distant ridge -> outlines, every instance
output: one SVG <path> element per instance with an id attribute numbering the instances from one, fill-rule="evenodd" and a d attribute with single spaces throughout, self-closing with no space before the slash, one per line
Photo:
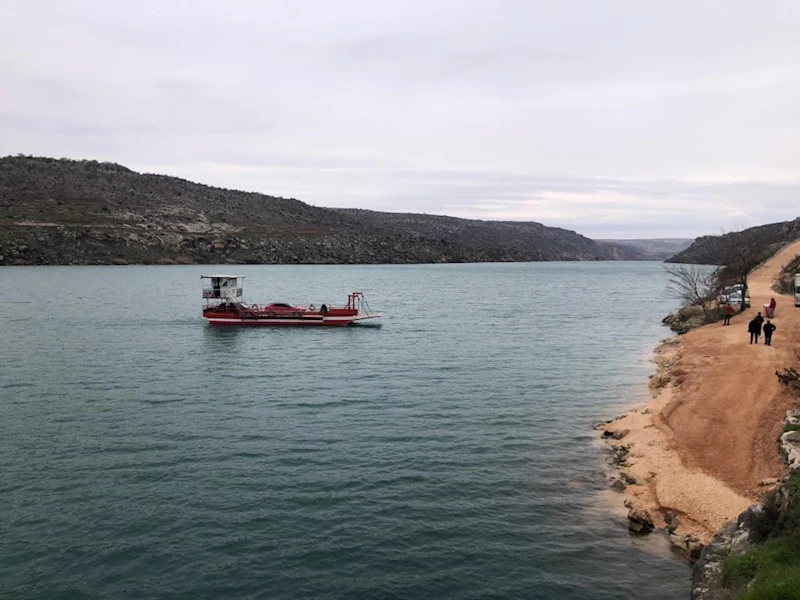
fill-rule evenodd
<path id="1" fill-rule="evenodd" d="M 212 187 L 168 176 L 137 173 L 119 164 L 94 161 L 17 156 L 0 157 L 0 265 L 207 263 L 320 263 L 410 263 L 567 260 L 634 260 L 647 258 L 641 250 L 627 245 L 594 241 L 577 233 L 532 222 L 480 221 L 437 216 L 400 214 L 314 207 L 297 200 Z"/>
<path id="2" fill-rule="evenodd" d="M 633 247 L 643 252 L 646 258 L 650 260 L 665 260 L 671 257 L 690 246 L 693 242 L 695 238 L 655 238 L 651 239 L 627 239 L 605 240 L 597 240 L 600 241 Z"/>
<path id="3" fill-rule="evenodd" d="M 745 246 L 749 248 L 754 255 L 761 256 L 765 259 L 775 253 L 782 245 L 800 238 L 800 217 L 795 220 L 762 225 L 738 231 L 716 236 L 703 236 L 698 238 L 687 248 L 668 259 L 667 262 L 678 263 L 722 265 L 728 264 L 736 257 L 731 255 L 737 247 Z"/>

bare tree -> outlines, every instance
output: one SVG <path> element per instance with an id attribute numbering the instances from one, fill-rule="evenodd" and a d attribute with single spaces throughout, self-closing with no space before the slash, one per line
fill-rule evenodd
<path id="1" fill-rule="evenodd" d="M 721 248 L 725 257 L 725 264 L 720 274 L 720 278 L 723 282 L 740 284 L 742 288 L 740 311 L 744 311 L 746 307 L 746 299 L 748 291 L 748 275 L 763 262 L 770 252 L 764 248 L 764 244 L 748 235 L 748 231 L 723 233 L 720 237 Z"/>
<path id="2" fill-rule="evenodd" d="M 698 306 L 702 309 L 706 323 L 712 321 L 711 310 L 714 298 L 714 293 L 718 286 L 719 269 L 690 264 L 671 264 L 664 267 L 670 277 L 667 287 L 667 293 L 669 297 L 680 300 L 684 307 Z"/>

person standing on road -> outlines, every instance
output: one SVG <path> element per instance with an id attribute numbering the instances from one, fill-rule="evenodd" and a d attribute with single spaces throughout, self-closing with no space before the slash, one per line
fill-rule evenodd
<path id="1" fill-rule="evenodd" d="M 734 310 L 731 304 L 726 304 L 725 308 L 724 309 L 724 318 L 723 325 L 730 325 L 730 320 L 734 312 Z"/>
<path id="2" fill-rule="evenodd" d="M 766 345 L 770 346 L 773 332 L 776 330 L 776 326 L 768 319 L 767 320 L 763 327 L 764 336 Z"/>
<path id="3" fill-rule="evenodd" d="M 760 334 L 761 330 L 761 324 L 756 317 L 749 322 L 748 327 L 748 331 L 750 334 L 750 344 L 758 343 L 758 338 Z"/>

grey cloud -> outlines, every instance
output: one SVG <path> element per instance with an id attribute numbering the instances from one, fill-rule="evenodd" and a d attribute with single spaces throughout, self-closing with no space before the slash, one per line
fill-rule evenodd
<path id="1" fill-rule="evenodd" d="M 202 172 L 217 184 L 227 186 L 238 184 L 250 190 L 270 190 L 278 195 L 300 198 L 317 205 L 450 215 L 472 218 L 506 220 L 532 220 L 576 230 L 599 237 L 624 237 L 628 235 L 667 235 L 689 237 L 749 226 L 772 220 L 793 219 L 796 215 L 800 185 L 751 181 L 740 184 L 670 180 L 621 180 L 548 175 L 512 175 L 488 172 L 439 171 L 385 168 L 359 168 L 355 165 L 338 168 L 297 168 L 283 164 L 268 165 L 266 158 L 262 164 L 253 164 L 245 170 L 235 166 L 211 169 L 206 165 L 180 170 L 179 175 L 192 179 Z M 307 187 L 294 183 L 303 180 L 304 173 L 315 185 Z M 276 162 L 291 162 L 291 157 Z"/>
<path id="2" fill-rule="evenodd" d="M 26 153 L 106 160 L 221 185 L 297 197 L 315 204 L 543 221 L 608 238 L 616 231 L 659 236 L 696 234 L 729 227 L 737 219 L 753 223 L 793 217 L 798 196 L 800 69 L 800 11 L 790 3 L 669 2 L 568 0 L 557 2 L 443 0 L 431 3 L 345 1 L 292 3 L 265 1 L 174 3 L 88 0 L 59 4 L 33 0 L 16 5 L 13 20 L 0 23 L 3 57 L 0 61 L 0 154 Z"/>

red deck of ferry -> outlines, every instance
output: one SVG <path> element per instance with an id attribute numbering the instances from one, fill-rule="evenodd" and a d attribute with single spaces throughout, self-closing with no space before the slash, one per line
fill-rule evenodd
<path id="1" fill-rule="evenodd" d="M 347 304 L 343 307 L 328 306 L 322 303 L 318 308 L 312 304 L 305 306 L 296 306 L 284 303 L 274 303 L 263 305 L 243 303 L 243 276 L 233 275 L 200 276 L 204 282 L 203 291 L 204 307 L 202 316 L 212 325 L 236 325 L 315 326 L 348 326 L 379 318 L 381 313 L 371 311 L 362 292 L 353 292 L 348 295 Z"/>

